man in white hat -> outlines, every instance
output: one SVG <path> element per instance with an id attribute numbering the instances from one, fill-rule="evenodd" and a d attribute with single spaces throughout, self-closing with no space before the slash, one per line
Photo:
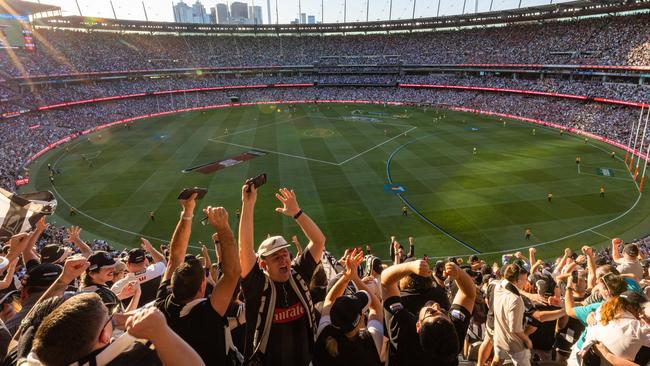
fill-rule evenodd
<path id="1" fill-rule="evenodd" d="M 246 303 L 246 335 L 245 356 L 251 363 L 263 365 L 304 366 L 310 364 L 317 326 L 315 319 L 315 311 L 309 291 L 309 284 L 324 250 L 325 238 L 322 232 L 309 216 L 300 209 L 294 192 L 283 187 L 276 196 L 284 206 L 275 211 L 294 219 L 310 241 L 305 250 L 293 260 L 287 248 L 291 245 L 281 236 L 270 236 L 261 243 L 256 255 L 253 245 L 253 212 L 257 193 L 255 187 L 248 180 L 242 188 L 242 205 L 239 232 L 239 245 L 242 281 L 241 285 Z"/>

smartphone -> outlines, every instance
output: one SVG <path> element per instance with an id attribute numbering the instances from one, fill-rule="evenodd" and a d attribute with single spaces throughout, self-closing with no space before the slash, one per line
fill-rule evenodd
<path id="1" fill-rule="evenodd" d="M 185 200 L 190 198 L 190 197 L 193 193 L 197 193 L 196 200 L 200 200 L 200 199 L 204 198 L 208 191 L 207 188 L 204 188 L 194 187 L 192 188 L 186 188 L 179 194 L 178 199 L 181 200 Z"/>
<path id="2" fill-rule="evenodd" d="M 267 173 L 263 173 L 259 175 L 246 181 L 250 188 L 251 185 L 255 187 L 256 189 L 263 185 L 267 182 Z"/>

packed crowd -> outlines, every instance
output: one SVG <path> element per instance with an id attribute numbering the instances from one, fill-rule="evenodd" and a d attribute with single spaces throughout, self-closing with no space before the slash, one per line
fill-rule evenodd
<path id="1" fill-rule="evenodd" d="M 464 107 L 534 118 L 567 126 L 598 134 L 626 144 L 632 122 L 637 120 L 639 111 L 635 108 L 597 103 L 587 103 L 566 99 L 539 97 L 533 98 L 515 94 L 505 96 L 499 93 L 450 90 L 434 90 L 411 88 L 333 87 L 272 88 L 186 93 L 151 96 L 106 102 L 25 114 L 8 120 L 0 126 L 0 131 L 6 142 L 0 146 L 0 184 L 4 187 L 13 188 L 15 179 L 27 174 L 20 169 L 26 159 L 50 144 L 64 138 L 101 125 L 121 119 L 177 109 L 229 103 L 231 96 L 238 95 L 242 102 L 292 100 L 353 100 L 394 101 L 430 105 L 440 107 Z"/>
<path id="2" fill-rule="evenodd" d="M 497 27 L 382 35 L 308 36 L 265 36 L 251 37 L 229 36 L 188 36 L 123 34 L 103 32 L 82 32 L 36 29 L 36 53 L 16 52 L 14 57 L 0 52 L 0 70 L 15 76 L 54 74 L 82 72 L 197 67 L 293 65 L 312 65 L 323 56 L 399 55 L 404 64 L 452 64 L 475 63 L 632 65 L 650 65 L 650 45 L 646 36 L 650 31 L 649 14 L 627 16 L 614 16 L 574 21 L 564 21 Z"/>
<path id="3" fill-rule="evenodd" d="M 13 235 L 3 246 L 0 271 L 6 273 L 0 284 L 0 359 L 4 365 L 63 365 L 78 364 L 131 365 L 412 365 L 528 365 L 542 361 L 547 365 L 645 365 L 650 359 L 650 278 L 647 240 L 627 244 L 615 237 L 610 248 L 599 250 L 586 246 L 565 249 L 563 256 L 541 260 L 534 250 L 504 254 L 499 262 L 489 263 L 476 255 L 433 261 L 416 253 L 416 238 L 386 240 L 386 247 L 353 247 L 336 257 L 327 250 L 325 234 L 300 206 L 296 192 L 283 188 L 275 193 L 279 206 L 274 213 L 255 211 L 258 194 L 274 194 L 246 179 L 241 189 L 242 204 L 237 223 L 224 208 L 195 200 L 196 194 L 179 201 L 179 219 L 169 242 L 158 249 L 144 238 L 140 247 L 121 252 L 105 246 L 92 247 L 81 238 L 79 227 L 52 229 L 43 217 L 30 232 Z M 302 232 L 307 241 L 294 235 L 289 243 L 280 232 L 255 243 L 255 215 L 286 215 Z M 204 246 L 198 254 L 187 253 L 193 224 L 203 214 L 214 231 L 209 249 Z M 229 223 L 238 224 L 237 236 Z"/>
<path id="4" fill-rule="evenodd" d="M 211 74 L 202 76 L 186 77 L 153 78 L 61 85 L 51 85 L 21 92 L 0 87 L 0 113 L 57 104 L 67 102 L 140 93 L 149 93 L 159 91 L 239 85 L 258 85 L 304 83 L 330 84 L 347 85 L 351 84 L 394 85 L 398 82 L 426 84 L 472 86 L 507 89 L 514 89 L 569 94 L 645 103 L 650 99 L 650 87 L 635 84 L 615 83 L 598 81 L 576 80 L 572 81 L 552 78 L 538 79 L 515 79 L 507 77 L 489 76 L 472 76 L 456 74 L 401 75 L 394 74 L 322 74 L 286 75 L 282 74 L 263 76 L 253 74 L 237 76 L 233 75 Z"/>

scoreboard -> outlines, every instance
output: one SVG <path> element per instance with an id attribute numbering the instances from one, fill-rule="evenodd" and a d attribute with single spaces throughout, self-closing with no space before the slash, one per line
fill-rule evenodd
<path id="1" fill-rule="evenodd" d="M 0 49 L 7 48 L 33 50 L 35 49 L 30 21 L 28 16 L 15 15 L 11 14 L 4 14 L 0 13 Z"/>

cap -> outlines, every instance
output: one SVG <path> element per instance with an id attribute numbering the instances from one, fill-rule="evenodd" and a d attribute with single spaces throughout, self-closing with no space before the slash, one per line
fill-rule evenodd
<path id="1" fill-rule="evenodd" d="M 635 303 L 640 305 L 645 303 L 649 300 L 644 295 L 634 291 L 627 290 L 618 296 L 626 300 L 630 303 Z"/>
<path id="2" fill-rule="evenodd" d="M 97 270 L 103 268 L 112 267 L 116 267 L 116 262 L 112 256 L 108 252 L 104 251 L 97 251 L 91 255 L 88 259 L 88 261 L 90 264 L 86 271 L 92 271 Z"/>
<path id="3" fill-rule="evenodd" d="M 370 295 L 365 291 L 360 291 L 350 295 L 345 295 L 340 297 L 335 300 L 330 311 L 330 316 L 333 326 L 345 333 L 354 330 L 357 326 L 361 318 L 361 315 L 370 304 Z"/>
<path id="4" fill-rule="evenodd" d="M 41 251 L 41 263 L 54 263 L 61 259 L 65 253 L 65 249 L 63 246 L 56 244 L 49 244 L 44 247 Z"/>
<path id="5" fill-rule="evenodd" d="M 281 236 L 273 236 L 264 240 L 260 245 L 257 252 L 258 256 L 265 257 L 270 255 L 282 249 L 286 248 L 290 246 L 285 239 Z"/>
<path id="6" fill-rule="evenodd" d="M 146 252 L 144 249 L 140 248 L 133 248 L 135 249 L 131 249 L 128 253 L 128 263 L 130 263 L 135 264 L 144 262 L 146 257 Z"/>
<path id="7" fill-rule="evenodd" d="M 626 245 L 625 244 L 623 251 L 630 256 L 636 258 L 639 254 L 639 249 L 637 245 L 633 243 L 631 243 Z"/>
<path id="8" fill-rule="evenodd" d="M 62 267 L 58 265 L 51 263 L 43 263 L 36 266 L 29 271 L 26 278 L 25 285 L 27 287 L 37 286 L 44 287 L 49 287 L 53 283 L 54 283 L 62 271 Z"/>

